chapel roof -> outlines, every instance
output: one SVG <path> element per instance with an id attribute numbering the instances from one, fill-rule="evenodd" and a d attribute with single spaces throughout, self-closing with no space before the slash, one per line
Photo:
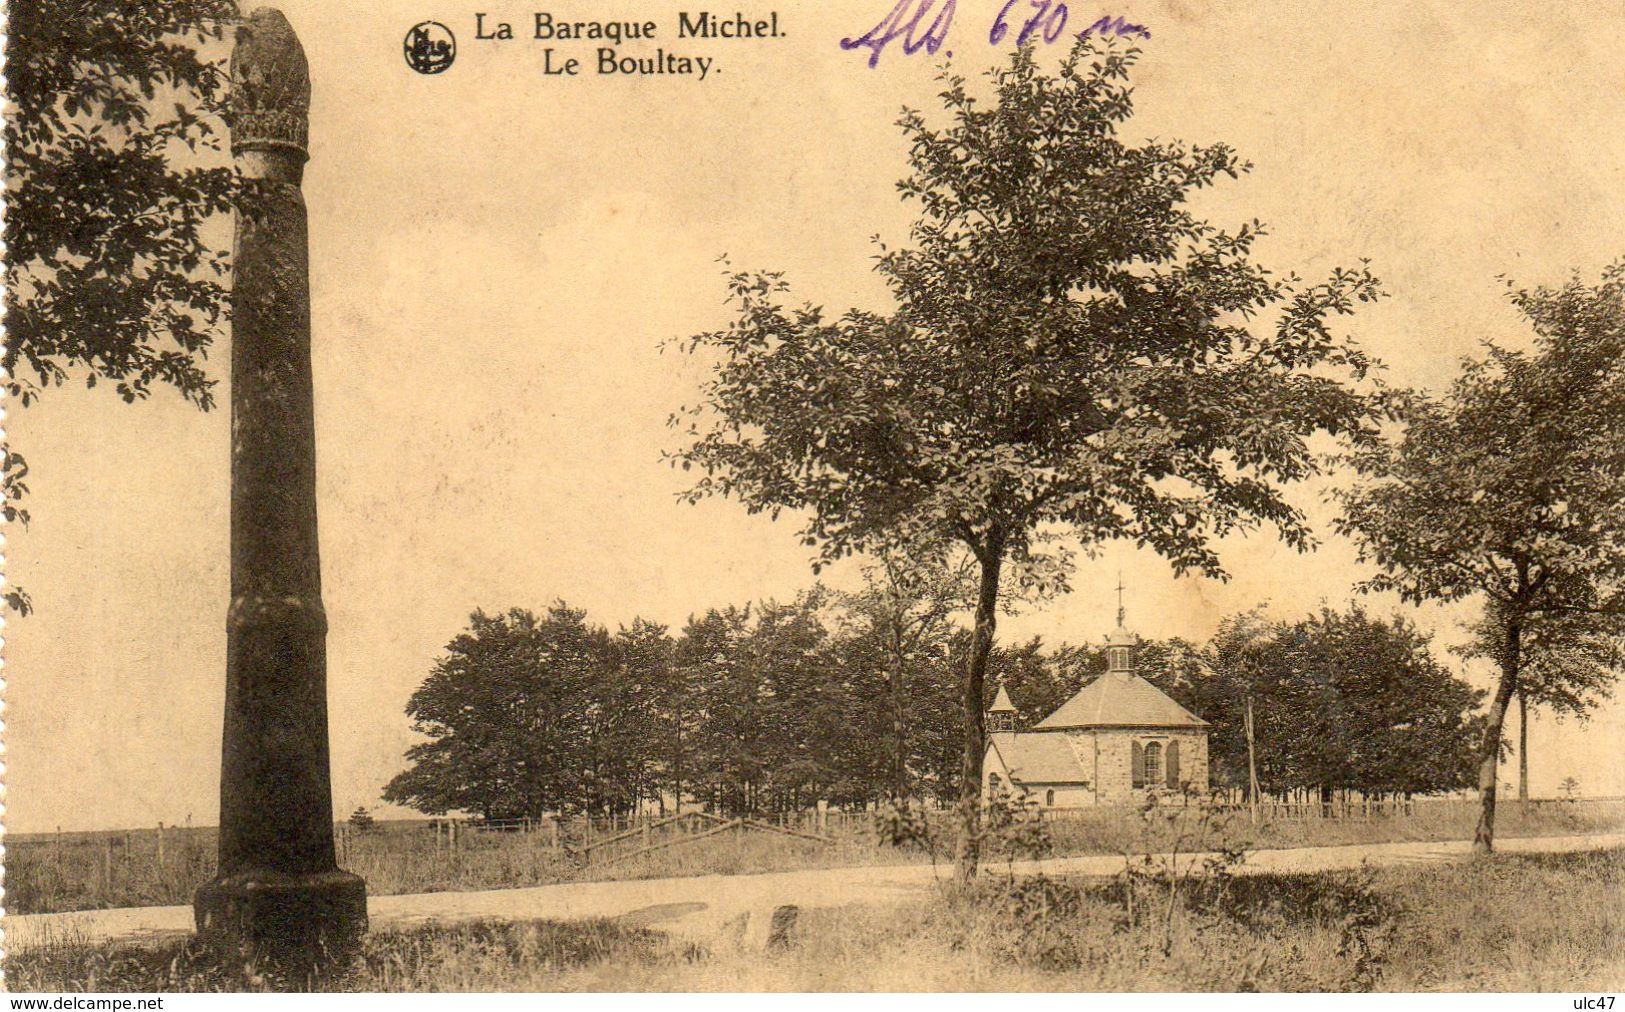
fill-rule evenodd
<path id="1" fill-rule="evenodd" d="M 1120 617 L 1118 626 L 1107 636 L 1106 646 L 1137 646 L 1139 641 L 1136 635 L 1125 628 Z"/>
<path id="2" fill-rule="evenodd" d="M 1017 784 L 1086 783 L 1090 778 L 1065 735 L 1037 734 L 1026 732 L 998 732 L 989 735 L 990 747 L 997 751 L 1011 780 Z"/>
<path id="3" fill-rule="evenodd" d="M 1133 673 L 1117 671 L 1096 678 L 1050 715 L 1035 725 L 1034 730 L 1116 727 L 1203 728 L 1209 724 L 1195 716 L 1143 678 Z"/>
<path id="4" fill-rule="evenodd" d="M 988 712 L 1017 712 L 1017 709 L 1012 702 L 1004 686 L 1000 684 L 994 700 Z"/>

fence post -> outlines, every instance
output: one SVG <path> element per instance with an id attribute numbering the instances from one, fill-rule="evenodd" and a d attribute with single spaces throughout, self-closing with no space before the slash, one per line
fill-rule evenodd
<path id="1" fill-rule="evenodd" d="M 112 836 L 104 837 L 103 869 L 104 889 L 111 894 L 112 884 L 113 842 Z"/>
<path id="2" fill-rule="evenodd" d="M 165 862 L 165 831 L 163 822 L 159 821 L 157 828 L 157 862 L 161 869 Z"/>

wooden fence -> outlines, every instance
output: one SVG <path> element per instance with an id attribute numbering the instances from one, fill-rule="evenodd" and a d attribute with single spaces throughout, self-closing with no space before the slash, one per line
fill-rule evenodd
<path id="1" fill-rule="evenodd" d="M 657 834 L 676 817 L 649 813 L 609 817 L 547 817 L 501 821 L 451 817 L 378 821 L 363 827 L 345 821 L 336 823 L 336 841 L 342 862 L 352 839 L 361 834 L 406 834 L 431 837 L 435 848 L 459 849 L 473 841 L 496 843 L 500 837 L 523 836 L 538 847 L 588 853 L 598 850 L 597 843 L 611 838 Z M 114 866 L 138 857 L 161 864 L 213 853 L 216 827 L 161 826 L 147 829 L 5 834 L 6 847 L 63 861 L 69 851 L 79 855 L 80 866 L 92 852 L 100 876 L 111 876 Z M 1259 821 L 1291 821 L 1317 819 L 1373 820 L 1477 810 L 1477 797 L 1339 798 L 1326 803 L 1317 798 L 1261 799 L 1258 806 Z M 836 840 L 873 837 L 875 810 L 809 810 L 741 816 L 755 827 Z M 1625 817 L 1625 797 L 1575 799 L 1502 799 L 1502 812 L 1517 812 L 1526 804 L 1532 813 L 1568 812 Z M 1042 808 L 1044 819 L 1056 822 L 1106 819 L 1124 808 Z M 1234 797 L 1191 802 L 1214 811 L 1248 814 L 1250 806 Z M 955 817 L 952 809 L 938 808 L 926 812 L 932 822 L 946 828 Z M 731 818 L 692 810 L 683 814 L 689 825 L 697 825 L 690 815 L 720 824 Z"/>
<path id="2" fill-rule="evenodd" d="M 499 821 L 459 818 L 381 821 L 364 830 L 343 822 L 336 826 L 341 860 L 354 833 L 425 832 L 434 834 L 436 847 L 462 848 L 471 842 L 518 834 L 534 840 L 538 846 L 580 854 L 600 853 L 605 843 L 635 840 L 646 846 L 686 829 L 696 832 L 703 821 L 707 830 L 728 822 L 730 818 L 693 809 L 679 816 L 648 813 L 609 817 L 547 817 Z M 1261 799 L 1257 805 L 1259 822 L 1317 820 L 1377 820 L 1472 810 L 1479 805 L 1477 797 L 1338 797 L 1328 802 L 1312 797 Z M 807 810 L 740 816 L 754 828 L 781 831 L 834 841 L 874 838 L 875 810 Z M 1617 812 L 1625 819 L 1625 798 L 1533 799 L 1527 802 L 1531 811 Z M 1124 814 L 1131 808 L 1103 806 L 1095 807 L 1038 809 L 1050 823 L 1095 822 Z M 1163 802 L 1249 816 L 1249 804 L 1234 798 L 1193 799 L 1186 797 Z M 950 833 L 956 813 L 950 808 L 929 808 L 925 814 L 937 829 Z M 1503 800 L 1503 811 L 1520 805 L 1516 800 Z"/>
<path id="3" fill-rule="evenodd" d="M 572 816 L 562 817 L 548 816 L 511 820 L 490 820 L 451 817 L 427 819 L 378 820 L 363 827 L 346 821 L 335 823 L 335 840 L 341 864 L 356 836 L 367 834 L 423 834 L 432 836 L 434 848 L 462 849 L 496 842 L 499 838 L 522 836 L 545 848 L 585 855 L 600 851 L 602 844 L 636 838 L 647 841 L 686 830 L 697 832 L 701 822 L 708 828 L 726 823 L 730 828 L 805 837 L 822 841 L 873 835 L 873 811 L 810 810 L 728 817 L 698 810 L 663 816 L 657 812 L 601 817 Z"/>
<path id="4" fill-rule="evenodd" d="M 1260 820 L 1350 819 L 1386 819 L 1438 813 L 1455 809 L 1478 809 L 1480 802 L 1477 797 L 1438 797 L 1434 796 L 1351 798 L 1339 796 L 1329 800 L 1315 798 L 1286 800 L 1261 798 L 1257 805 Z M 1625 798 L 1561 799 L 1529 799 L 1525 801 L 1502 797 L 1498 804 L 1498 811 L 1521 810 L 1524 805 L 1533 813 L 1566 811 L 1589 812 L 1625 809 Z M 1227 799 L 1206 804 L 1213 810 L 1249 813 L 1251 806 L 1243 801 Z"/>

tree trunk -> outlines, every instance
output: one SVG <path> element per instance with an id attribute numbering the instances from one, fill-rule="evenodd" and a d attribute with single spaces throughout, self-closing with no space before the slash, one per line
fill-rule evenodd
<path id="1" fill-rule="evenodd" d="M 894 746 L 892 759 L 893 767 L 892 800 L 900 805 L 907 796 L 908 791 L 907 774 L 907 755 L 905 702 L 904 665 L 901 656 L 894 656 L 891 677 L 892 729 Z"/>
<path id="2" fill-rule="evenodd" d="M 994 536 L 976 552 L 981 570 L 973 640 L 964 680 L 962 697 L 964 734 L 960 792 L 960 833 L 956 857 L 956 875 L 962 881 L 971 881 L 978 871 L 982 767 L 985 739 L 983 694 L 986 669 L 994 638 L 997 602 L 1004 545 L 1002 536 Z"/>
<path id="3" fill-rule="evenodd" d="M 1249 691 L 1246 700 L 1244 723 L 1248 756 L 1248 781 L 1246 789 L 1251 824 L 1257 825 L 1259 820 L 1259 785 L 1257 775 L 1255 743 L 1255 727 L 1252 695 Z"/>
<path id="4" fill-rule="evenodd" d="M 683 776 L 683 751 L 682 732 L 684 716 L 682 703 L 683 699 L 682 694 L 687 685 L 679 686 L 676 698 L 675 714 L 674 759 L 674 814 L 682 814 Z"/>
<path id="5" fill-rule="evenodd" d="M 1519 778 L 1518 795 L 1522 814 L 1527 818 L 1529 797 L 1528 790 L 1528 709 L 1526 692 L 1520 687 L 1518 693 L 1520 728 L 1518 751 L 1519 761 Z"/>
<path id="6" fill-rule="evenodd" d="M 907 747 L 906 743 L 905 686 L 906 659 L 899 627 L 903 618 L 894 611 L 890 618 L 889 640 L 890 668 L 888 674 L 892 723 L 891 787 L 890 796 L 893 803 L 900 805 L 907 794 L 906 771 Z"/>
<path id="7" fill-rule="evenodd" d="M 1473 853 L 1489 853 L 1493 851 L 1494 824 L 1502 730 L 1512 694 L 1516 690 L 1520 664 L 1521 628 L 1517 619 L 1509 619 L 1506 624 L 1500 658 L 1501 674 L 1490 712 L 1480 759 L 1479 783 L 1481 794 L 1481 815 L 1475 832 Z"/>

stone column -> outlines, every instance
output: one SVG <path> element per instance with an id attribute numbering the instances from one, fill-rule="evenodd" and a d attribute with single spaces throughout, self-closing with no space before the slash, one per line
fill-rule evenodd
<path id="1" fill-rule="evenodd" d="M 232 58 L 232 151 L 246 184 L 236 224 L 232 305 L 231 601 L 227 618 L 227 683 L 222 758 L 218 877 L 197 890 L 194 909 L 199 930 L 270 951 L 342 952 L 366 930 L 365 882 L 337 868 L 334 849 L 326 701 L 325 616 L 321 599 L 315 491 L 315 452 L 306 213 L 300 188 L 306 155 L 309 76 L 301 45 L 281 12 L 262 7 L 240 25 Z"/>

